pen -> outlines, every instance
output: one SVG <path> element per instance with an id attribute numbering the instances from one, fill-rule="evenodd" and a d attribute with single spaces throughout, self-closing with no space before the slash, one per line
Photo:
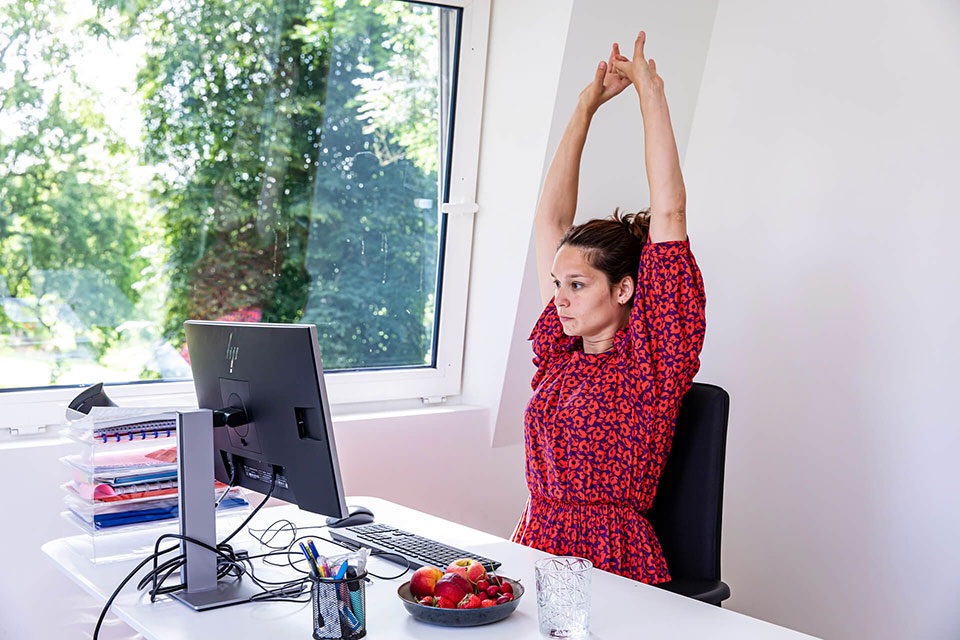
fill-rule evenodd
<path id="1" fill-rule="evenodd" d="M 320 577 L 319 573 L 314 563 L 306 546 L 301 542 L 299 545 L 303 554 L 306 558 L 308 565 L 310 574 L 316 577 Z"/>
<path id="2" fill-rule="evenodd" d="M 313 555 L 313 556 L 318 568 L 318 570 L 322 577 L 328 577 L 327 574 L 326 559 L 319 554 L 312 540 L 308 540 L 307 543 L 308 547 Z M 320 558 L 324 558 L 322 565 L 321 563 Z"/>

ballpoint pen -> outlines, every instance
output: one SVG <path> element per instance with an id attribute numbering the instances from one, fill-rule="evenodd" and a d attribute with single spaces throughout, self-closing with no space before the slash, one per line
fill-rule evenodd
<path id="1" fill-rule="evenodd" d="M 312 576 L 316 578 L 320 578 L 320 574 L 317 567 L 314 562 L 307 547 L 301 542 L 299 545 L 308 563 L 309 571 Z"/>

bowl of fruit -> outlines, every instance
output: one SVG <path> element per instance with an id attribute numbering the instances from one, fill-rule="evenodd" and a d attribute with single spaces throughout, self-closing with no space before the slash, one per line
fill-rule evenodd
<path id="1" fill-rule="evenodd" d="M 398 594 L 408 612 L 416 619 L 433 624 L 458 627 L 474 626 L 492 623 L 507 618 L 517 607 L 525 589 L 519 582 L 486 571 L 482 564 L 470 559 L 457 559 L 443 571 L 435 567 L 427 566 L 417 569 L 410 580 L 399 587 Z"/>

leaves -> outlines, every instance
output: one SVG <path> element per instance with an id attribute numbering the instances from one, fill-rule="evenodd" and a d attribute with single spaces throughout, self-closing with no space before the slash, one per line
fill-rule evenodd
<path id="1" fill-rule="evenodd" d="M 246 309 L 260 309 L 265 322 L 317 322 L 326 369 L 427 364 L 431 358 L 439 244 L 440 86 L 437 53 L 441 10 L 423 5 L 359 0 L 216 0 L 172 5 L 154 0 L 96 0 L 95 14 L 81 18 L 77 31 L 68 33 L 53 18 L 65 14 L 62 0 L 5 4 L 0 37 L 0 61 L 21 60 L 3 91 L 1 116 L 19 125 L 0 134 L 0 295 L 46 302 L 48 308 L 71 309 L 77 319 L 73 343 L 89 343 L 103 362 L 123 341 L 117 327 L 129 319 L 162 324 L 165 338 L 179 350 L 185 318 L 212 319 Z M 136 41 L 142 53 L 135 89 L 143 120 L 139 142 L 120 134 L 96 87 L 83 83 L 77 70 L 90 41 L 115 46 Z M 60 325 L 69 326 L 62 313 L 33 313 L 46 321 L 23 322 L 0 311 L 0 335 L 32 332 L 49 346 Z M 154 377 L 158 371 L 144 365 L 141 376 Z M 39 50 L 43 64 L 25 64 Z"/>

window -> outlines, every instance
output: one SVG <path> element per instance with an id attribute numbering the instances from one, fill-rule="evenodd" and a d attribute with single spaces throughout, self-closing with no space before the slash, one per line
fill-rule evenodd
<path id="1" fill-rule="evenodd" d="M 316 323 L 333 402 L 448 395 L 458 393 L 464 316 L 489 3 L 455 0 L 445 5 L 365 0 L 147 2 L 15 0 L 0 6 L 0 89 L 0 370 L 0 396 L 6 404 L 41 400 L 60 407 L 76 390 L 53 388 L 97 382 L 182 381 L 190 376 L 181 323 L 187 318 Z M 123 393 L 190 393 L 191 383 L 128 386 Z"/>

